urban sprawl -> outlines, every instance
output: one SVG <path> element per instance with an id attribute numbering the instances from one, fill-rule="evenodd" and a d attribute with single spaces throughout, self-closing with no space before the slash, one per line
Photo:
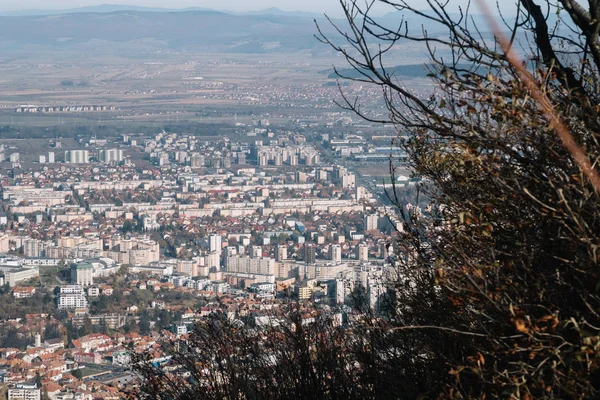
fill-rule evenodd
<path id="1" fill-rule="evenodd" d="M 159 343 L 187 336 L 193 324 L 218 311 L 233 320 L 251 321 L 257 325 L 272 323 L 279 309 L 291 299 L 302 305 L 303 318 L 308 321 L 323 309 L 342 319 L 344 308 L 357 284 L 364 289 L 370 304 L 374 309 L 385 290 L 382 280 L 393 271 L 390 259 L 393 232 L 402 227 L 374 192 L 375 183 L 362 184 L 350 165 L 323 161 L 327 154 L 360 163 L 378 163 L 385 168 L 391 147 L 378 146 L 361 136 L 324 134 L 307 141 L 306 135 L 289 132 L 275 135 L 265 120 L 247 128 L 247 140 L 207 139 L 193 135 L 163 132 L 155 135 L 134 134 L 102 139 L 91 137 L 78 141 L 80 148 L 65 150 L 59 138 L 50 140 L 29 165 L 23 165 L 19 145 L 1 146 L 3 211 L 0 215 L 0 282 L 4 320 L 0 324 L 7 346 L 0 349 L 0 376 L 7 389 L 8 399 L 87 399 L 121 399 L 138 379 L 129 366 L 132 352 L 148 353 L 156 364 L 168 360 Z M 411 186 L 412 180 L 399 175 L 396 185 Z"/>

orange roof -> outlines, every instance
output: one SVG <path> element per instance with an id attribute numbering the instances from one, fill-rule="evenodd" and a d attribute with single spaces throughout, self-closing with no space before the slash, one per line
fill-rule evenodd
<path id="1" fill-rule="evenodd" d="M 49 393 L 53 393 L 57 392 L 61 390 L 61 386 L 53 381 L 43 386 L 45 391 Z"/>

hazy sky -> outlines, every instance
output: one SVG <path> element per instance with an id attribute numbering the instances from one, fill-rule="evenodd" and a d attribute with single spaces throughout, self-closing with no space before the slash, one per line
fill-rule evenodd
<path id="1" fill-rule="evenodd" d="M 202 7 L 219 10 L 242 11 L 251 11 L 274 7 L 289 11 L 304 11 L 320 13 L 338 14 L 340 10 L 339 0 L 18 0 L 0 0 L 0 11 L 11 11 L 29 9 L 61 9 L 106 4 L 122 4 L 140 6 L 171 8 Z M 454 6 L 466 4 L 467 0 L 449 0 Z M 424 0 L 409 0 L 415 4 L 425 4 Z M 499 3 L 514 3 L 510 0 L 503 0 Z M 384 12 L 389 9 L 380 9 L 379 13 Z M 488 4 L 492 4 L 493 0 L 487 0 Z"/>

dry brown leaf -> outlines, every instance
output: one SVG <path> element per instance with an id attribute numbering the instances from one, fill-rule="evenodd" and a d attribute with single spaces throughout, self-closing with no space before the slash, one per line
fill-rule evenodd
<path id="1" fill-rule="evenodd" d="M 529 333 L 529 329 L 528 329 L 524 320 L 522 319 L 517 319 L 513 321 L 518 332 L 523 333 Z"/>

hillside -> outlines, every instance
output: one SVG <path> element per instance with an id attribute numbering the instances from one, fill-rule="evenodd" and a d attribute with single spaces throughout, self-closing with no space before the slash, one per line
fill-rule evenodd
<path id="1" fill-rule="evenodd" d="M 135 52 L 162 51 L 212 51 L 226 53 L 248 53 L 293 52 L 324 47 L 314 38 L 315 26 L 312 18 L 300 16 L 274 15 L 235 15 L 213 11 L 159 12 L 119 11 L 107 13 L 78 13 L 57 15 L 0 17 L 0 49 L 6 57 L 7 52 L 35 50 L 51 51 L 106 52 L 130 51 Z"/>

